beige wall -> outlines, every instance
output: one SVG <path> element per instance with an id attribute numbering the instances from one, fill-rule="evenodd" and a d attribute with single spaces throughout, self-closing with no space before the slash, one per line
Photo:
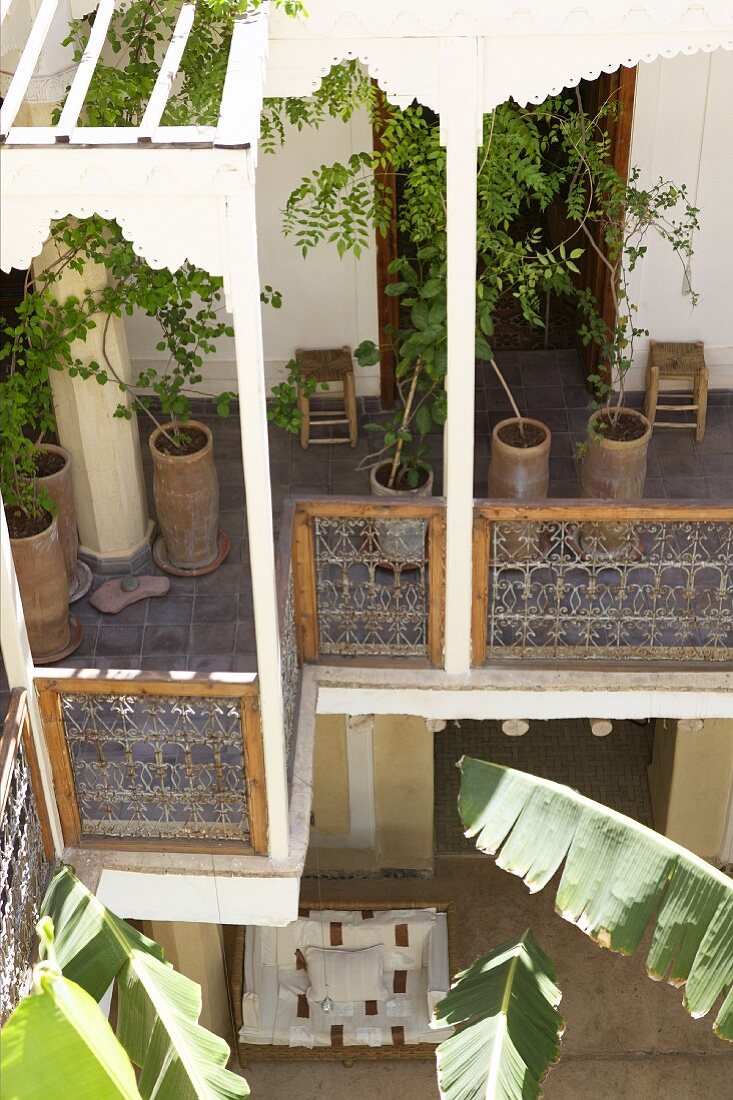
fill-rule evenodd
<path id="1" fill-rule="evenodd" d="M 350 830 L 349 790 L 345 716 L 323 715 L 317 718 L 316 726 L 313 770 L 314 777 L 312 811 L 313 817 L 313 837 L 327 836 L 347 836 Z"/>
<path id="2" fill-rule="evenodd" d="M 433 734 L 428 730 L 424 719 L 406 716 L 374 716 L 374 777 L 378 862 L 383 867 L 426 869 L 433 866 L 433 815 L 434 793 L 433 758 Z"/>
<path id="3" fill-rule="evenodd" d="M 733 775 L 733 720 L 729 719 L 705 720 L 703 730 L 692 732 L 684 722 L 669 720 L 657 722 L 652 763 L 648 769 L 656 829 L 706 859 L 715 858 L 720 852 L 723 842 Z"/>
<path id="4" fill-rule="evenodd" d="M 310 869 L 356 869 L 399 868 L 424 870 L 432 868 L 434 787 L 433 768 L 433 735 L 422 718 L 405 716 L 362 717 L 349 723 L 344 716 L 328 715 L 318 717 L 314 763 L 314 824 L 308 865 Z M 372 817 L 372 848 L 366 847 L 366 820 Z M 367 745 L 360 744 L 354 757 L 354 739 L 369 738 Z M 363 749 L 371 758 L 367 762 L 361 754 Z"/>
<path id="5" fill-rule="evenodd" d="M 143 933 L 154 940 L 163 948 L 166 960 L 181 973 L 200 985 L 202 992 L 202 1009 L 200 1020 L 201 1025 L 230 1042 L 232 1041 L 232 1027 L 223 956 L 222 930 L 219 925 L 181 922 L 143 921 L 140 926 Z"/>

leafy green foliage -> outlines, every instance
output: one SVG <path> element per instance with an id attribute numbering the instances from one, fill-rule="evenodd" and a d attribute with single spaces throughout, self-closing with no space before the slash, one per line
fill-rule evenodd
<path id="1" fill-rule="evenodd" d="M 576 295 L 586 320 L 580 335 L 601 345 L 603 370 L 597 377 L 598 398 L 607 400 L 620 391 L 631 360 L 630 339 L 646 330 L 633 327 L 634 306 L 626 302 L 626 277 L 646 252 L 645 236 L 652 231 L 661 235 L 682 258 L 689 258 L 697 211 L 689 205 L 685 189 L 661 182 L 653 188 L 641 188 L 636 170 L 625 182 L 612 167 L 606 120 L 619 110 L 611 101 L 591 117 L 567 94 L 525 108 L 509 100 L 484 117 L 483 142 L 477 157 L 476 357 L 490 361 L 495 311 L 501 298 L 513 296 L 529 324 L 542 328 L 545 295 Z M 413 469 L 424 450 L 424 436 L 446 417 L 446 159 L 436 123 L 418 103 L 402 110 L 387 103 L 355 61 L 334 68 L 311 100 L 270 101 L 267 108 L 268 149 L 285 139 L 287 125 L 318 127 L 328 117 L 349 119 L 355 109 L 366 109 L 381 135 L 378 150 L 355 153 L 345 162 L 316 167 L 291 194 L 284 210 L 284 229 L 305 256 L 317 245 L 328 244 L 359 257 L 370 246 L 374 230 L 385 234 L 389 227 L 395 200 L 389 179 L 399 180 L 398 231 L 409 247 L 391 268 L 394 281 L 386 291 L 400 300 L 400 329 L 387 335 L 397 363 L 396 376 L 402 407 L 389 424 L 370 426 L 382 431 L 384 447 L 372 459 L 398 453 L 400 462 Z M 609 330 L 591 293 L 577 290 L 578 262 L 587 247 L 595 248 L 610 267 L 614 289 L 618 287 L 617 324 Z M 553 207 L 562 212 L 567 237 L 556 242 L 535 225 Z M 685 210 L 677 222 L 671 214 L 681 202 Z"/>
<path id="2" fill-rule="evenodd" d="M 437 1053 L 438 1075 L 442 1097 L 448 1100 L 533 1100 L 541 1095 L 540 1085 L 552 1064 L 558 1060 L 564 1023 L 557 1008 L 562 996 L 554 981 L 556 971 L 529 929 L 519 937 L 502 945 L 479 958 L 466 970 L 458 974 L 447 996 L 437 1004 L 434 1013 L 434 1026 L 455 1026 L 458 1031 L 438 1046 Z"/>
<path id="3" fill-rule="evenodd" d="M 62 866 L 54 875 L 41 908 L 44 916 L 51 918 L 56 929 L 55 958 L 65 977 L 76 984 L 98 1001 L 114 980 L 117 992 L 117 1037 L 132 1063 L 139 1068 L 138 1088 L 142 1097 L 158 1100 L 234 1100 L 248 1096 L 247 1082 L 225 1069 L 230 1053 L 227 1042 L 200 1026 L 201 990 L 197 984 L 174 970 L 164 959 L 161 948 L 104 907 L 76 877 L 70 868 Z"/>
<path id="4" fill-rule="evenodd" d="M 91 1096 L 98 1100 L 141 1100 L 133 1067 L 96 1002 L 80 985 L 64 977 L 55 957 L 53 942 L 53 924 L 47 917 L 38 926 L 43 961 L 34 968 L 34 982 L 31 994 L 21 1000 L 3 1028 L 0 1050 L 0 1078 L 3 1096 L 9 1100 L 45 1100 L 52 1096 L 59 1100 L 76 1100 Z"/>
<path id="5" fill-rule="evenodd" d="M 660 834 L 561 785 L 509 768 L 465 757 L 459 763 L 461 778 L 459 810 L 467 837 L 475 837 L 478 849 L 495 857 L 498 866 L 521 877 L 533 893 L 546 887 L 560 871 L 555 910 L 602 946 L 626 955 L 634 954 L 652 931 L 646 965 L 651 978 L 685 986 L 685 1008 L 694 1018 L 705 1015 L 723 998 L 713 1028 L 720 1038 L 733 1041 L 733 882 L 717 869 Z"/>
<path id="6" fill-rule="evenodd" d="M 190 390 L 201 389 L 203 363 L 221 337 L 234 335 L 223 314 L 222 280 L 186 263 L 176 271 L 152 270 L 125 239 L 119 226 L 96 216 L 79 221 L 66 218 L 54 224 L 52 232 L 57 258 L 28 284 L 15 323 L 0 323 L 0 361 L 6 363 L 6 380 L 0 383 L 0 490 L 6 504 L 36 517 L 49 502 L 34 484 L 34 441 L 54 428 L 49 370 L 66 370 L 70 376 L 115 384 L 121 393 L 115 416 L 130 419 L 135 405 L 149 410 L 153 398 L 174 424 L 173 441 L 184 438 L 175 425 L 190 418 Z M 133 126 L 140 122 L 159 71 L 160 54 L 172 34 L 180 5 L 170 1 L 145 0 L 116 8 L 107 36 L 109 51 L 97 64 L 85 103 L 85 123 L 102 126 Z M 168 125 L 216 123 L 234 17 L 260 6 L 261 0 L 207 0 L 197 6 L 194 25 L 163 120 Z M 111 318 L 131 315 L 136 309 L 157 321 L 161 331 L 156 350 L 165 354 L 160 367 L 147 367 L 131 380 L 119 378 L 107 349 Z M 102 289 L 64 298 L 57 284 L 67 269 L 81 273 L 91 262 L 104 266 L 108 284 Z M 73 48 L 75 63 L 82 58 L 95 17 L 91 14 L 71 23 L 65 43 Z M 102 329 L 102 361 L 84 355 L 84 343 L 94 328 Z M 276 4 L 295 17 L 305 10 L 299 0 L 276 0 Z M 270 286 L 263 289 L 262 301 L 279 309 L 282 296 Z M 217 412 L 227 416 L 234 393 L 223 393 L 216 397 Z"/>
<path id="7" fill-rule="evenodd" d="M 596 149 L 591 146 L 588 152 L 588 170 L 596 179 L 593 207 L 581 224 L 582 231 L 609 271 L 609 281 L 615 309 L 615 323 L 607 324 L 591 291 L 586 289 L 578 293 L 579 308 L 585 319 L 579 330 L 583 344 L 598 344 L 603 372 L 591 379 L 600 402 L 609 405 L 616 393 L 618 408 L 623 402 L 625 377 L 632 364 L 635 339 L 650 334 L 636 319 L 638 306 L 629 299 L 629 276 L 647 253 L 649 236 L 656 236 L 665 242 L 679 258 L 689 283 L 688 262 L 693 253 L 692 241 L 694 232 L 699 226 L 699 210 L 689 202 L 686 184 L 677 185 L 660 177 L 651 187 L 639 186 L 640 170 L 632 167 L 628 180 L 623 180 L 598 158 Z M 599 226 L 604 248 L 588 227 L 589 220 Z M 689 284 L 690 298 L 694 306 L 698 300 L 698 295 Z M 586 200 L 580 176 L 577 184 Z"/>

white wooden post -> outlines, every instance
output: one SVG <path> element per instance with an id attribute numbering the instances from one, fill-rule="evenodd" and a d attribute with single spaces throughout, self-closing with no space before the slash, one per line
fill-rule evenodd
<path id="1" fill-rule="evenodd" d="M 481 140 L 482 124 L 479 51 L 480 43 L 476 38 L 446 39 L 442 44 L 440 113 L 441 139 L 447 154 L 447 328 L 448 332 L 447 411 L 444 440 L 444 492 L 447 499 L 445 641 L 445 668 L 448 673 L 468 673 L 471 662 L 472 553 L 475 377 L 475 316 L 477 185 L 477 148 Z"/>
<path id="2" fill-rule="evenodd" d="M 268 439 L 254 193 L 254 183 L 251 179 L 242 195 L 230 196 L 226 199 L 227 301 L 234 320 L 236 364 L 251 574 L 252 584 L 269 829 L 269 853 L 272 859 L 282 859 L 288 856 L 288 803 L 276 586 Z"/>
<path id="3" fill-rule="evenodd" d="M 0 648 L 10 688 L 24 688 L 27 693 L 27 701 L 30 723 L 37 756 L 55 851 L 59 856 L 63 849 L 63 839 L 41 719 L 34 683 L 34 665 L 29 645 L 21 599 L 12 555 L 8 528 L 3 503 L 0 495 Z"/>

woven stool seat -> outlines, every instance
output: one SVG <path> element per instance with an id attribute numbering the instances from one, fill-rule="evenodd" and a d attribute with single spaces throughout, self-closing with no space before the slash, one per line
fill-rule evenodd
<path id="1" fill-rule="evenodd" d="M 358 434 L 354 372 L 351 348 L 345 346 L 335 349 L 296 349 L 296 356 L 303 381 L 319 383 L 340 383 L 343 388 L 343 409 L 311 410 L 310 399 L 301 386 L 298 390 L 298 406 L 301 412 L 300 443 L 305 450 L 310 444 L 332 444 L 348 443 L 353 447 L 357 446 Z M 346 425 L 348 430 L 346 435 L 311 438 L 311 426 L 328 427 L 336 425 Z"/>
<path id="2" fill-rule="evenodd" d="M 685 343 L 650 341 L 646 375 L 645 414 L 653 427 L 695 429 L 697 442 L 701 441 L 705 433 L 709 373 L 704 356 L 704 346 L 703 342 Z M 685 412 L 696 412 L 695 421 L 656 421 L 657 411 L 680 413 Z M 663 380 L 671 380 L 675 385 L 687 383 L 685 389 L 659 389 Z M 665 400 L 672 399 L 672 403 L 659 403 L 660 394 Z"/>
<path id="3" fill-rule="evenodd" d="M 302 376 L 310 380 L 343 382 L 346 375 L 353 372 L 351 349 L 347 346 L 337 349 L 296 349 L 296 355 Z"/>

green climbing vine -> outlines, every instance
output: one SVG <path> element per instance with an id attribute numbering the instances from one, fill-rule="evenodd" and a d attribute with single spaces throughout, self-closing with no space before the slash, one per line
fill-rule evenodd
<path id="1" fill-rule="evenodd" d="M 12 322 L 3 318 L 0 325 L 0 488 L 6 506 L 38 518 L 49 503 L 34 483 L 36 443 L 55 428 L 48 372 L 57 371 L 118 386 L 120 398 L 115 415 L 131 419 L 134 408 L 142 409 L 158 423 L 157 406 L 174 425 L 173 439 L 190 415 L 190 391 L 203 382 L 202 365 L 220 337 L 233 334 L 224 314 L 222 280 L 186 262 L 177 271 L 154 270 L 133 251 L 117 223 L 95 216 L 81 220 L 64 218 L 54 224 L 42 267 L 26 279 L 23 299 Z M 160 46 L 171 37 L 179 5 L 165 0 L 142 0 L 116 10 L 108 32 L 109 53 L 98 63 L 85 103 L 85 123 L 98 126 L 138 124 L 157 78 Z M 260 5 L 260 0 L 207 0 L 197 6 L 194 26 L 181 65 L 181 77 L 171 95 L 163 120 L 166 125 L 215 123 L 225 74 L 233 18 Z M 165 353 L 160 366 L 147 366 L 130 379 L 119 378 L 108 349 L 112 320 L 138 310 L 157 321 L 161 332 L 156 351 Z M 89 263 L 103 265 L 107 285 L 72 296 L 62 294 L 59 281 L 68 269 L 82 274 Z M 75 61 L 81 60 L 92 25 L 92 16 L 71 22 L 66 43 L 73 47 Z M 94 329 L 102 331 L 102 355 L 97 359 L 84 356 L 84 345 Z M 305 10 L 298 0 L 274 0 L 290 16 Z M 216 394 L 217 412 L 227 415 L 233 393 Z M 278 292 L 267 286 L 262 298 L 277 308 L 281 303 Z"/>

